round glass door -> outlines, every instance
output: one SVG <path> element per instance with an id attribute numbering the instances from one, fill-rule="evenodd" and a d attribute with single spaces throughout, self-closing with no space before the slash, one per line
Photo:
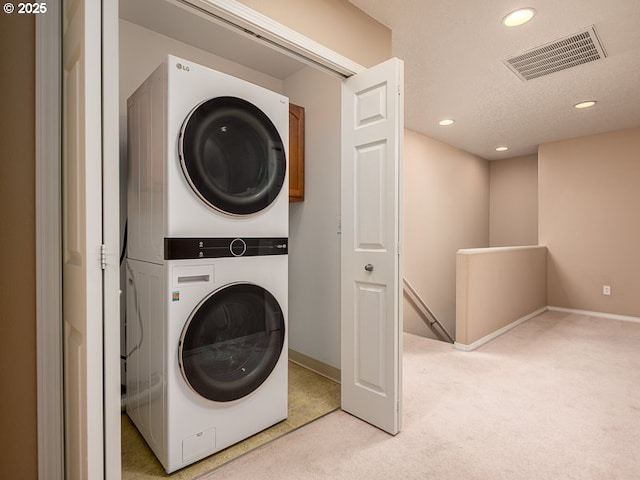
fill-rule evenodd
<path id="1" fill-rule="evenodd" d="M 215 209 L 233 215 L 245 215 L 258 212 L 269 206 L 276 198 L 283 186 L 286 172 L 286 151 L 277 129 L 264 112 L 251 103 L 236 97 L 218 97 L 203 102 L 194 108 L 186 119 L 180 132 L 179 151 L 182 169 L 192 189 L 206 204 Z"/>
<path id="2" fill-rule="evenodd" d="M 243 397 L 254 391 L 268 378 L 278 361 L 284 344 L 285 332 L 284 315 L 277 301 L 270 292 L 256 285 L 244 283 L 237 283 L 219 289 L 204 299 L 192 313 L 182 332 L 179 348 L 179 362 L 184 379 L 195 392 L 210 400 L 221 402 L 232 401 Z"/>

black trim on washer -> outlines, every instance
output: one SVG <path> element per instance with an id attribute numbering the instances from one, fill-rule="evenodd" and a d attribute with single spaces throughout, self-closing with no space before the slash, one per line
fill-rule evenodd
<path id="1" fill-rule="evenodd" d="M 288 254 L 288 237 L 250 238 L 213 238 L 194 237 L 190 238 L 164 238 L 164 260 L 173 260 L 235 257 L 244 256 L 284 255 Z"/>

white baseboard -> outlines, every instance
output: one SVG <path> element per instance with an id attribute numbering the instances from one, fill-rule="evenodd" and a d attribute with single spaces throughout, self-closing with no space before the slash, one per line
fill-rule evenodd
<path id="1" fill-rule="evenodd" d="M 505 326 L 500 329 L 485 336 L 469 345 L 456 342 L 454 344 L 454 348 L 461 351 L 470 352 L 489 342 L 526 321 L 548 310 L 603 318 L 614 320 L 625 321 L 629 322 L 640 323 L 640 317 L 630 316 L 600 312 L 582 310 L 559 307 L 551 306 L 545 306 Z"/>
<path id="2" fill-rule="evenodd" d="M 589 311 L 574 309 L 560 307 L 548 306 L 548 310 L 583 315 L 605 318 L 615 320 L 625 321 L 630 322 L 640 323 L 640 317 L 628 316 L 601 312 Z"/>
<path id="3" fill-rule="evenodd" d="M 545 306 L 501 328 L 485 336 L 469 345 L 456 342 L 454 344 L 454 348 L 461 351 L 470 352 L 491 341 L 517 326 L 534 317 L 548 310 L 550 307 Z"/>

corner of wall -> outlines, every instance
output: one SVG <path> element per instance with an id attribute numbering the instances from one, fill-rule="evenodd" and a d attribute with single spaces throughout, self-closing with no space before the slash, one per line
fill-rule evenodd
<path id="1" fill-rule="evenodd" d="M 469 256 L 459 253 L 456 256 L 456 308 L 455 337 L 456 343 L 466 344 L 468 341 L 468 298 L 469 294 L 468 290 Z"/>

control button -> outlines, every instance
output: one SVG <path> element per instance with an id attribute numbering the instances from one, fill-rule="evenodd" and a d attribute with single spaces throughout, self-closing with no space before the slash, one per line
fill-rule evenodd
<path id="1" fill-rule="evenodd" d="M 244 255 L 247 249 L 247 246 L 243 239 L 237 238 L 230 243 L 230 251 L 232 255 L 237 257 L 240 256 Z"/>

